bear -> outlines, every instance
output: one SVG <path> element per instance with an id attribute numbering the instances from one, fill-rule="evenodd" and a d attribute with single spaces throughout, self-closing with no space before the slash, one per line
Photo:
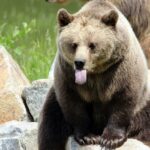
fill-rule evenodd
<path id="1" fill-rule="evenodd" d="M 74 139 L 81 145 L 99 144 L 103 147 L 113 149 L 119 147 L 126 141 L 128 137 L 142 138 L 144 141 L 146 136 L 147 136 L 146 140 L 150 140 L 150 126 L 146 123 L 150 121 L 150 99 L 148 83 L 148 67 L 144 53 L 129 23 L 125 17 L 117 7 L 107 0 L 94 0 L 88 2 L 76 13 L 72 15 L 67 10 L 63 9 L 59 10 L 58 15 L 58 35 L 57 42 L 58 48 L 54 73 L 54 85 L 50 89 L 43 107 L 39 123 L 38 138 L 38 144 L 39 150 L 65 150 L 67 140 L 69 136 L 74 136 Z"/>
<path id="2" fill-rule="evenodd" d="M 148 64 L 149 69 L 150 67 L 150 16 L 150 0 L 108 0 L 112 3 L 121 11 L 128 20 L 130 23 L 136 35 L 139 40 L 142 47 L 146 56 Z M 60 2 L 56 0 L 55 2 Z M 88 1 L 90 0 L 86 0 L 84 1 Z M 63 0 L 62 2 L 64 2 Z"/>

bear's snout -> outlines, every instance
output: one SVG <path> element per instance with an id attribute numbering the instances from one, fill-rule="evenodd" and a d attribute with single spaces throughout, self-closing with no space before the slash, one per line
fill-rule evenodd
<path id="1" fill-rule="evenodd" d="M 83 69 L 85 64 L 85 60 L 76 60 L 74 61 L 75 67 L 77 70 L 82 70 Z"/>

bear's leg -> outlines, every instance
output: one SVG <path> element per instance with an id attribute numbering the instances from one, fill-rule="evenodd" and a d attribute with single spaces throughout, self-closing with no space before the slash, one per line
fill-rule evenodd
<path id="1" fill-rule="evenodd" d="M 91 108 L 90 107 L 91 112 L 89 113 L 93 116 L 91 116 L 92 120 L 90 121 L 92 122 L 91 129 L 91 133 L 90 131 L 87 135 L 83 136 L 82 141 L 84 141 L 82 145 L 91 145 L 95 144 L 93 145 L 97 144 L 96 145 L 100 144 L 100 139 L 101 139 L 100 135 L 101 135 L 105 126 L 106 126 L 107 120 L 105 116 L 103 111 L 100 111 L 103 109 L 101 108 L 102 104 L 101 103 L 93 102 L 95 103 L 91 103 L 89 104 Z"/>
<path id="2" fill-rule="evenodd" d="M 77 92 L 77 91 L 72 88 L 70 84 L 69 86 L 69 82 L 66 82 L 66 78 L 65 80 L 62 80 L 62 78 L 58 78 L 56 79 L 55 80 L 55 84 L 57 96 L 59 103 L 60 106 L 66 120 L 71 126 L 73 129 L 73 135 L 75 139 L 80 145 L 84 145 L 85 144 L 84 139 L 90 132 L 92 119 L 91 118 L 89 106 L 88 102 L 84 101 L 81 97 Z"/>
<path id="3" fill-rule="evenodd" d="M 129 132 L 129 134 L 130 132 L 129 137 L 135 138 L 144 142 L 149 143 L 150 143 L 150 102 L 138 113 L 137 113 L 133 120 L 132 119 L 131 126 Z"/>
<path id="4" fill-rule="evenodd" d="M 127 139 L 128 132 L 128 128 L 130 124 L 131 119 L 133 114 L 134 107 L 130 102 L 134 99 L 130 99 L 126 96 L 122 96 L 122 99 L 120 100 L 116 99 L 113 101 L 112 99 L 112 101 L 108 107 L 109 107 L 109 111 L 110 115 L 108 119 L 108 122 L 101 136 L 100 143 L 101 146 L 108 148 L 114 149 L 121 146 Z M 113 106 L 113 108 L 110 107 Z"/>
<path id="5" fill-rule="evenodd" d="M 38 134 L 38 142 L 39 150 L 65 150 L 65 148 L 68 138 L 71 134 L 71 129 L 64 119 L 63 115 L 56 99 L 54 88 L 51 88 L 51 89 L 48 95 L 41 114 L 39 129 Z"/>
<path id="6" fill-rule="evenodd" d="M 150 143 L 150 129 L 145 129 L 141 131 L 136 138 L 137 139 L 146 143 L 146 142 L 149 143 Z"/>

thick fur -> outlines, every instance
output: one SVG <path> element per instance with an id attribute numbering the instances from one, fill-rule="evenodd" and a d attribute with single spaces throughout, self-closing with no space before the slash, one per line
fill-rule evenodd
<path id="1" fill-rule="evenodd" d="M 72 130 L 71 128 L 64 118 L 63 114 L 59 105 L 56 99 L 54 88 L 52 87 L 49 92 L 46 99 L 47 99 L 44 105 L 43 110 L 41 114 L 40 127 L 38 135 L 39 150 L 65 150 L 64 145 L 66 145 L 66 142 L 68 138 L 68 136 L 70 136 L 72 132 Z"/>
<path id="2" fill-rule="evenodd" d="M 150 127 L 147 122 L 150 122 L 150 114 L 149 109 L 150 105 L 149 98 L 149 91 L 147 83 L 148 68 L 146 62 L 143 52 L 129 23 L 119 10 L 109 2 L 104 0 L 94 0 L 87 3 L 80 11 L 73 15 L 69 14 L 66 10 L 61 10 L 58 14 L 59 29 L 58 42 L 58 46 L 59 50 L 57 56 L 55 70 L 55 78 L 54 87 L 52 87 L 47 97 L 41 116 L 38 139 L 39 139 L 39 150 L 65 150 L 65 145 L 67 140 L 70 135 L 73 135 L 78 143 L 82 145 L 91 144 L 99 144 L 108 148 L 115 148 L 121 146 L 126 140 L 128 136 L 144 140 L 149 140 L 150 135 L 149 131 Z M 75 83 L 75 70 L 74 61 L 80 58 L 86 60 L 85 68 L 87 71 L 87 80 L 85 84 L 79 85 Z M 89 43 L 96 43 L 95 48 L 90 50 Z M 73 44 L 77 42 L 77 46 Z M 142 120 L 140 123 L 137 121 Z"/>
<path id="3" fill-rule="evenodd" d="M 148 63 L 149 69 L 150 67 L 150 16 L 150 0 L 108 0 L 111 2 L 123 13 L 130 23 L 136 35 L 139 40 L 142 47 L 145 53 Z"/>
<path id="4" fill-rule="evenodd" d="M 147 59 L 149 68 L 150 68 L 150 0 L 108 0 L 112 3 L 121 11 L 128 20 L 130 23 L 143 49 Z"/>
<path id="5" fill-rule="evenodd" d="M 132 120 L 129 133 L 129 137 L 135 138 L 142 141 L 147 144 L 150 144 L 150 102 L 138 113 L 137 113 L 133 120 Z"/>
<path id="6" fill-rule="evenodd" d="M 137 37 L 138 38 L 143 49 L 147 59 L 149 68 L 150 68 L 150 16 L 150 0 L 108 0 L 111 2 L 123 13 L 130 23 Z M 67 0 L 62 0 L 62 2 L 65 2 Z M 56 0 L 55 2 L 60 2 Z M 86 0 L 84 1 L 88 1 L 90 0 Z"/>

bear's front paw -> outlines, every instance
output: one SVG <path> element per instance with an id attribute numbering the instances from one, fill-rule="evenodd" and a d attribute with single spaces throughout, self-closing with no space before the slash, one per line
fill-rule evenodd
<path id="1" fill-rule="evenodd" d="M 111 128 L 105 128 L 103 133 L 101 137 L 100 144 L 103 148 L 104 147 L 111 149 L 114 149 L 121 146 L 126 140 L 127 138 L 126 133 L 125 131 L 121 129 Z"/>
<path id="2" fill-rule="evenodd" d="M 99 144 L 100 142 L 100 138 L 101 140 L 100 136 L 92 135 L 87 135 L 85 136 L 75 136 L 75 140 L 81 145 L 88 145 Z"/>

